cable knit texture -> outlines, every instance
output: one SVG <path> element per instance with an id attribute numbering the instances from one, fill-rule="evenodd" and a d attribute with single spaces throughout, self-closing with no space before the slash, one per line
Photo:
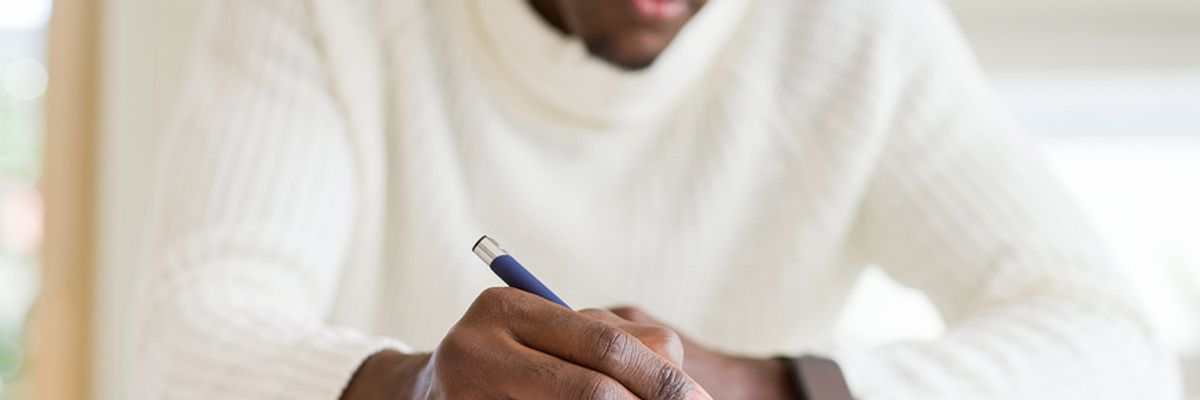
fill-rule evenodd
<path id="1" fill-rule="evenodd" d="M 758 355 L 821 353 L 839 360 L 858 399 L 1178 399 L 1174 366 L 1152 337 L 1110 261 L 1027 140 L 996 105 L 946 11 L 931 0 L 713 0 L 649 71 L 624 73 L 583 55 L 580 43 L 539 22 L 524 0 L 216 0 L 211 2 L 175 126 L 165 142 L 150 244 L 140 355 L 145 388 L 152 398 L 335 399 L 362 360 L 383 348 L 430 351 L 482 289 L 500 284 L 467 248 L 483 232 L 495 236 L 571 304 L 590 308 L 633 303 L 701 341 L 724 351 Z M 845 298 L 864 266 L 872 264 L 929 296 L 947 322 L 947 333 L 939 341 L 898 343 L 873 349 L 831 348 L 833 329 Z"/>

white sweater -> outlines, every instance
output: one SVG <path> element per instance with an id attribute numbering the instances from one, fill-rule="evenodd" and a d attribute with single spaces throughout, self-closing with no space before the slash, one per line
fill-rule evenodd
<path id="1" fill-rule="evenodd" d="M 929 0 L 712 0 L 648 72 L 624 73 L 586 56 L 580 44 L 551 30 L 520 0 L 214 0 L 193 63 L 194 71 L 162 159 L 141 330 L 141 375 L 151 398 L 335 399 L 364 358 L 383 348 L 429 352 L 482 289 L 501 284 L 468 250 L 479 234 L 493 234 L 561 296 L 576 307 L 639 305 L 701 342 L 725 351 L 756 355 L 819 353 L 837 358 L 860 399 L 1169 399 L 1179 397 L 1173 364 L 1153 341 L 1130 294 L 1099 245 L 1025 138 L 995 103 L 946 11 Z M 878 264 L 893 278 L 927 294 L 949 325 L 944 338 L 868 349 L 830 348 L 831 333 L 849 289 L 868 264 Z"/>

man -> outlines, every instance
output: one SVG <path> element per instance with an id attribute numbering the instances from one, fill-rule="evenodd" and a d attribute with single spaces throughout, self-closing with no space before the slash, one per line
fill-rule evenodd
<path id="1" fill-rule="evenodd" d="M 854 398 L 1168 398 L 1177 396 L 1170 367 L 1108 259 L 1026 142 L 993 101 L 944 9 L 926 0 L 532 0 L 220 0 L 211 7 L 176 130 L 168 142 L 150 255 L 152 272 L 143 336 L 143 361 L 150 394 L 170 398 L 474 398 L 815 399 Z M 824 348 L 848 290 L 867 264 L 878 264 L 900 282 L 926 292 L 947 321 L 948 333 L 938 341 L 862 349 Z M 485 289 L 498 283 L 466 248 L 482 232 L 497 235 L 571 304 L 598 307 L 626 304 L 642 307 L 574 312 L 513 288 Z"/>

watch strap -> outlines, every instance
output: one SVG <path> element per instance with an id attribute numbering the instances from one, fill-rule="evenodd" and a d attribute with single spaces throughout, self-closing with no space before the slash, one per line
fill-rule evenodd
<path id="1" fill-rule="evenodd" d="M 794 389 L 800 400 L 852 400 L 848 386 L 840 368 L 836 362 L 827 358 L 808 355 L 794 358 L 788 357 L 783 358 L 789 369 L 789 375 Z"/>

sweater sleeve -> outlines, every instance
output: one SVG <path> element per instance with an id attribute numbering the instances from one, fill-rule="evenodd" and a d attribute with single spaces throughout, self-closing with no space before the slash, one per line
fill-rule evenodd
<path id="1" fill-rule="evenodd" d="M 872 349 L 845 351 L 836 356 L 857 399 L 1087 399 L 1179 398 L 1174 362 L 1155 342 L 1133 299 L 1107 254 L 1026 138 L 995 102 L 947 12 L 928 1 L 905 1 L 889 34 L 885 61 L 903 77 L 893 82 L 896 107 L 849 246 L 857 261 L 877 264 L 898 282 L 925 292 L 948 324 L 944 336 L 933 342 L 903 342 Z"/>
<path id="2" fill-rule="evenodd" d="M 174 124 L 161 149 L 156 195 L 157 210 L 151 221 L 152 238 L 148 241 L 148 273 L 139 344 L 142 384 L 148 398 L 336 399 L 365 357 L 386 348 L 406 350 L 401 343 L 326 323 L 352 231 L 356 179 L 345 119 L 333 102 L 306 2 L 297 0 L 219 0 L 210 3 L 191 65 L 192 71 Z"/>

